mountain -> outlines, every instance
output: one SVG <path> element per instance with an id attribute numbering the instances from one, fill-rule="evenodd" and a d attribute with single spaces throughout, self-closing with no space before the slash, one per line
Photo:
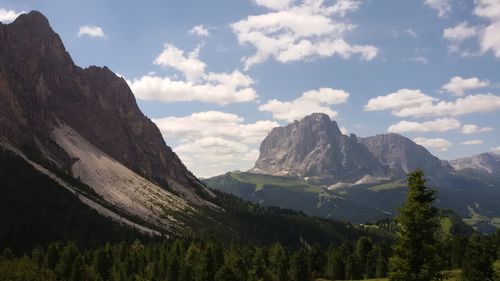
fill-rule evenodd
<path id="1" fill-rule="evenodd" d="M 310 215 L 339 219 L 355 222 L 373 221 L 395 215 L 406 197 L 406 173 L 418 168 L 425 172 L 427 185 L 437 190 L 437 206 L 444 209 L 450 209 L 479 229 L 489 231 L 500 225 L 500 208 L 497 202 L 500 197 L 500 177 L 494 175 L 484 176 L 485 171 L 497 171 L 498 159 L 489 154 L 481 157 L 482 161 L 467 159 L 449 163 L 436 157 L 423 147 L 403 136 L 396 134 L 383 134 L 359 139 L 354 135 L 346 136 L 341 133 L 337 124 L 324 114 L 316 113 L 283 127 L 274 128 L 263 141 L 260 147 L 260 155 L 253 168 L 247 172 L 229 173 L 204 180 L 207 185 L 236 195 L 246 200 L 268 206 L 280 206 L 302 211 Z M 472 166 L 484 172 L 480 175 L 466 173 Z M 469 163 L 461 165 L 469 169 L 456 170 L 458 163 Z"/>
<path id="2" fill-rule="evenodd" d="M 1 146 L 35 162 L 43 167 L 52 167 L 70 174 L 92 188 L 105 201 L 124 212 L 150 224 L 157 224 L 163 229 L 182 229 L 187 222 L 177 222 L 171 219 L 172 213 L 184 213 L 187 218 L 196 214 L 192 206 L 213 206 L 208 200 L 210 193 L 186 168 L 177 156 L 165 143 L 158 128 L 139 110 L 133 94 L 124 80 L 105 67 L 91 67 L 83 69 L 75 65 L 59 37 L 51 28 L 48 21 L 41 13 L 34 11 L 19 16 L 12 24 L 0 25 L 0 139 Z"/>
<path id="3" fill-rule="evenodd" d="M 6 25 L 0 23 L 0 238 L 0 247 L 24 248 L 57 240 L 82 242 L 85 246 L 146 236 L 170 235 L 196 237 L 212 236 L 225 241 L 235 240 L 259 243 L 279 242 L 288 246 L 309 243 L 340 243 L 354 239 L 366 233 L 346 223 L 308 217 L 301 213 L 275 208 L 264 208 L 241 200 L 233 196 L 209 189 L 188 170 L 163 139 L 159 129 L 139 109 L 133 94 L 125 81 L 106 67 L 81 68 L 75 65 L 58 35 L 52 30 L 47 19 L 39 12 L 34 11 L 19 16 L 14 22 Z M 89 234 L 102 233 L 102 239 L 94 238 Z"/>
<path id="4" fill-rule="evenodd" d="M 342 134 L 336 122 L 330 120 L 327 114 L 315 113 L 284 127 L 274 128 L 262 142 L 260 148 L 260 154 L 255 166 L 250 172 L 255 173 L 302 178 L 322 184 L 333 183 L 340 181 L 355 181 L 367 175 L 380 176 L 387 176 L 387 168 L 376 160 L 363 145 L 359 143 L 355 135 L 347 136 Z"/>
<path id="5" fill-rule="evenodd" d="M 315 113 L 286 126 L 274 128 L 262 142 L 260 148 L 260 155 L 254 166 L 249 172 L 281 176 L 287 176 L 301 178 L 320 184 L 334 184 L 340 182 L 354 183 L 358 181 L 364 183 L 405 177 L 408 171 L 420 168 L 429 172 L 429 176 L 438 176 L 453 170 L 450 165 L 434 156 L 423 147 L 400 135 L 394 134 L 384 134 L 366 138 L 357 138 L 353 133 L 349 137 L 342 134 L 336 122 L 330 119 L 328 115 L 320 113 Z"/>
<path id="6" fill-rule="evenodd" d="M 450 163 L 456 171 L 464 173 L 469 172 L 488 176 L 486 175 L 500 174 L 500 154 L 494 153 L 484 153 L 477 155 L 458 159 L 450 161 Z"/>
<path id="7" fill-rule="evenodd" d="M 377 160 L 384 165 L 388 166 L 391 173 L 391 177 L 396 178 L 403 178 L 411 171 L 420 168 L 424 170 L 428 176 L 436 176 L 446 174 L 454 170 L 447 161 L 443 161 L 431 154 L 428 150 L 409 139 L 398 134 L 391 133 L 389 134 L 381 134 L 365 138 L 359 138 L 359 142 L 364 145 Z"/>

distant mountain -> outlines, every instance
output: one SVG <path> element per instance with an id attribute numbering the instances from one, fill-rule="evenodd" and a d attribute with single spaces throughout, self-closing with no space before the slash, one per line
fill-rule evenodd
<path id="1" fill-rule="evenodd" d="M 486 175 L 500 174 L 500 154 L 494 153 L 484 153 L 477 155 L 458 159 L 450 161 L 450 163 L 456 171 L 464 173 L 465 172 L 481 174 Z"/>
<path id="2" fill-rule="evenodd" d="M 267 206 L 272 205 L 285 207 L 303 211 L 311 215 L 347 220 L 353 222 L 382 219 L 388 216 L 394 216 L 406 197 L 406 177 L 407 173 L 418 168 L 425 172 L 427 185 L 438 190 L 436 203 L 440 208 L 451 209 L 471 224 L 482 230 L 491 231 L 492 226 L 500 227 L 500 207 L 497 202 L 500 197 L 500 177 L 490 176 L 479 176 L 475 173 L 465 173 L 473 168 L 483 172 L 498 171 L 498 158 L 490 154 L 480 156 L 474 158 L 454 161 L 451 164 L 432 155 L 428 150 L 409 139 L 397 134 L 384 134 L 363 138 L 358 138 L 352 134 L 348 137 L 340 132 L 338 125 L 325 114 L 315 113 L 286 126 L 274 128 L 262 142 L 260 148 L 260 155 L 253 168 L 246 173 L 230 173 L 204 180 L 209 186 L 234 194 L 244 199 Z M 455 170 L 452 165 L 456 168 L 461 167 L 468 168 Z"/>
<path id="3" fill-rule="evenodd" d="M 428 172 L 429 176 L 435 176 L 447 173 L 453 169 L 446 161 L 441 161 L 421 146 L 409 139 L 397 134 L 388 134 L 358 139 L 353 133 L 349 137 L 342 134 L 336 122 L 331 120 L 327 114 L 315 113 L 284 127 L 274 128 L 262 142 L 260 148 L 260 155 L 254 166 L 249 172 L 281 176 L 287 176 L 300 178 L 320 184 L 334 184 L 340 182 L 354 183 L 361 180 L 361 182 L 394 179 L 404 177 L 408 171 L 420 168 Z"/>

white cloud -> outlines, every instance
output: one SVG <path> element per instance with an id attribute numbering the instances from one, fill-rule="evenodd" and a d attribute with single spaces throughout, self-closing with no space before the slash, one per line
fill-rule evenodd
<path id="1" fill-rule="evenodd" d="M 400 89 L 398 91 L 385 96 L 378 96 L 369 100 L 367 104 L 364 107 L 365 111 L 377 111 L 392 110 L 395 115 L 401 110 L 406 108 L 410 108 L 417 107 L 422 105 L 429 104 L 436 100 L 435 98 L 428 96 L 424 94 L 419 90 L 407 89 Z"/>
<path id="2" fill-rule="evenodd" d="M 293 1 L 294 0 L 254 0 L 254 2 L 258 5 L 271 9 L 276 10 L 281 10 L 285 9 L 289 7 Z"/>
<path id="3" fill-rule="evenodd" d="M 491 147 L 491 150 L 495 153 L 500 153 L 500 146 L 496 146 L 498 147 Z"/>
<path id="4" fill-rule="evenodd" d="M 252 78 L 237 70 L 229 73 L 206 72 L 206 64 L 198 59 L 199 47 L 186 55 L 183 51 L 170 44 L 165 44 L 165 47 L 161 54 L 156 57 L 154 64 L 171 68 L 177 70 L 183 74 L 186 80 L 179 80 L 169 77 L 161 77 L 157 75 L 146 75 L 140 78 L 137 78 L 132 81 L 127 81 L 135 95 L 138 99 L 145 100 L 156 100 L 166 102 L 180 102 L 199 101 L 224 105 L 237 102 L 247 102 L 256 100 L 258 96 L 255 90 L 251 87 L 254 83 Z"/>
<path id="5" fill-rule="evenodd" d="M 430 61 L 429 60 L 427 57 L 421 56 L 414 56 L 416 57 L 412 57 L 408 59 L 407 60 L 407 61 L 419 63 L 426 64 Z"/>
<path id="6" fill-rule="evenodd" d="M 461 123 L 457 120 L 452 118 L 442 118 L 433 121 L 429 121 L 421 123 L 416 122 L 402 121 L 398 122 L 397 124 L 391 125 L 388 129 L 389 132 L 397 133 L 410 132 L 443 132 L 451 130 L 458 129 L 461 127 Z"/>
<path id="7" fill-rule="evenodd" d="M 408 28 L 405 32 L 410 36 L 414 38 L 418 37 L 418 35 L 414 30 L 410 28 L 409 30 Z"/>
<path id="8" fill-rule="evenodd" d="M 206 37 L 210 36 L 210 34 L 208 28 L 203 25 L 196 25 L 195 27 L 194 25 L 190 31 L 191 34 L 194 34 L 201 37 Z"/>
<path id="9" fill-rule="evenodd" d="M 463 96 L 465 92 L 465 91 L 469 90 L 482 88 L 490 86 L 489 85 L 489 81 L 483 81 L 479 79 L 476 77 L 468 78 L 464 78 L 457 76 L 453 77 L 452 77 L 448 83 L 442 86 L 442 89 L 457 96 Z"/>
<path id="10" fill-rule="evenodd" d="M 440 150 L 441 151 L 445 151 L 453 145 L 450 141 L 440 138 L 428 138 L 418 137 L 412 140 L 418 144 L 427 148 Z"/>
<path id="11" fill-rule="evenodd" d="M 323 0 L 305 0 L 294 5 L 293 1 L 261 0 L 255 0 L 256 3 L 271 10 L 267 13 L 254 16 L 249 16 L 245 19 L 232 24 L 231 26 L 237 37 L 240 44 L 244 45 L 248 44 L 253 46 L 257 49 L 255 54 L 249 57 L 242 58 L 247 69 L 253 65 L 265 62 L 271 57 L 282 63 L 338 55 L 344 58 L 348 58 L 355 54 L 359 54 L 365 60 L 372 60 L 377 54 L 379 49 L 370 45 L 354 45 L 344 41 L 344 35 L 355 28 L 355 25 L 349 23 L 343 19 L 346 13 L 357 10 L 361 2 L 353 0 L 338 0 L 334 5 L 326 5 Z"/>
<path id="12" fill-rule="evenodd" d="M 488 132 L 493 130 L 493 128 L 489 127 L 478 127 L 477 125 L 473 124 L 464 124 L 462 128 L 462 133 L 467 134 L 472 134 L 477 133 Z"/>
<path id="13" fill-rule="evenodd" d="M 484 94 L 470 95 L 451 101 L 444 101 L 424 94 L 419 90 L 402 89 L 398 91 L 385 96 L 380 96 L 370 99 L 364 107 L 365 111 L 390 111 L 393 115 L 401 117 L 416 117 L 443 116 L 455 116 L 473 113 L 492 112 L 500 109 L 500 96 L 489 94 Z"/>
<path id="14" fill-rule="evenodd" d="M 79 29 L 78 35 L 79 37 L 86 36 L 102 38 L 106 38 L 106 36 L 104 32 L 101 27 L 97 26 L 81 26 Z"/>
<path id="15" fill-rule="evenodd" d="M 330 105 L 345 103 L 350 94 L 342 90 L 338 90 L 329 88 L 321 88 L 318 90 L 305 91 L 302 96 L 292 101 L 285 102 L 274 99 L 258 107 L 259 111 L 267 111 L 272 113 L 274 119 L 281 120 L 285 120 L 292 123 L 295 120 L 299 120 L 312 113 L 321 112 L 326 114 L 333 118 L 337 117 L 337 112 L 331 109 Z"/>
<path id="16" fill-rule="evenodd" d="M 237 139 L 239 142 L 259 144 L 271 129 L 279 125 L 275 122 L 271 121 L 258 121 L 254 123 L 247 124 L 243 124 L 244 119 L 234 114 L 226 113 L 218 111 L 207 111 L 192 114 L 185 117 L 170 117 L 153 120 L 160 129 L 165 138 L 174 137 L 180 138 L 184 141 L 192 141 L 197 139 L 210 137 L 229 138 Z"/>
<path id="17" fill-rule="evenodd" d="M 481 140 L 467 140 L 469 141 L 465 141 L 460 144 L 462 145 L 478 145 L 483 144 L 483 141 Z"/>
<path id="18" fill-rule="evenodd" d="M 445 29 L 443 32 L 443 38 L 453 41 L 460 42 L 474 37 L 477 36 L 477 27 L 471 26 L 469 26 L 466 22 L 462 22 L 454 27 Z"/>
<path id="19" fill-rule="evenodd" d="M 488 51 L 492 51 L 497 58 L 500 58 L 500 36 L 497 35 L 500 34 L 500 1 L 494 0 L 475 0 L 476 6 L 474 12 L 477 16 L 485 18 L 490 21 L 489 25 L 484 28 L 481 33 L 480 40 L 481 50 L 483 53 Z"/>
<path id="20" fill-rule="evenodd" d="M 439 17 L 447 17 L 451 11 L 451 0 L 424 0 L 424 4 L 437 11 Z"/>
<path id="21" fill-rule="evenodd" d="M 195 81 L 199 79 L 203 75 L 205 71 L 206 64 L 198 59 L 199 53 L 199 48 L 197 48 L 191 52 L 184 56 L 184 51 L 179 49 L 171 44 L 164 44 L 164 50 L 154 59 L 154 64 L 172 68 L 177 70 L 181 72 L 185 77 L 189 81 Z"/>
<path id="22" fill-rule="evenodd" d="M 0 22 L 7 24 L 13 21 L 20 15 L 26 13 L 25 11 L 17 12 L 13 10 L 8 10 L 1 8 L 0 11 Z"/>
<path id="23" fill-rule="evenodd" d="M 274 127 L 279 126 L 276 122 L 265 120 L 249 123 L 244 123 L 244 118 L 234 114 L 217 111 L 196 112 L 188 116 L 180 117 L 168 117 L 153 120 L 160 130 L 165 139 L 169 142 L 173 139 L 180 140 L 180 144 L 173 149 L 197 176 L 211 176 L 232 170 L 239 169 L 243 170 L 251 168 L 258 157 L 258 151 L 256 147 Z"/>

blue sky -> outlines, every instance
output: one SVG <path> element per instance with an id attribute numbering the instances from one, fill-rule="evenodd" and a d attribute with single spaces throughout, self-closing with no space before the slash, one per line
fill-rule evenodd
<path id="1" fill-rule="evenodd" d="M 390 131 L 402 134 L 423 145 L 440 158 L 451 159 L 494 150 L 500 151 L 500 55 L 500 0 L 461 1 L 457 0 L 340 0 L 334 1 L 304 0 L 118 1 L 0 1 L 0 22 L 10 22 L 20 11 L 39 10 L 47 16 L 53 28 L 60 36 L 76 64 L 85 67 L 90 65 L 107 66 L 127 80 L 133 91 L 143 112 L 157 123 L 167 142 L 194 173 L 200 176 L 210 176 L 237 169 L 244 170 L 251 168 L 258 155 L 259 144 L 272 127 L 285 124 L 315 111 L 326 112 L 347 131 L 362 137 Z"/>

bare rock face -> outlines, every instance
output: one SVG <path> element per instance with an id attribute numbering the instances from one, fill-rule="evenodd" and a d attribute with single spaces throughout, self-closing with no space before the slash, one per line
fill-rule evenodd
<path id="1" fill-rule="evenodd" d="M 476 173 L 481 174 L 489 175 L 494 174 L 500 174 L 500 154 L 492 153 L 483 153 L 478 155 L 458 159 L 450 161 L 450 164 L 458 171 L 467 171 Z"/>
<path id="2" fill-rule="evenodd" d="M 17 18 L 13 23 L 6 25 L 0 24 L 0 141 L 8 142 L 31 154 L 35 154 L 52 162 L 64 170 L 69 170 L 76 159 L 72 159 L 51 137 L 52 130 L 62 124 L 69 126 L 99 149 L 139 175 L 196 203 L 203 202 L 202 198 L 208 194 L 193 175 L 189 172 L 174 152 L 165 143 L 158 128 L 138 108 L 133 94 L 124 80 L 118 77 L 106 67 L 91 67 L 83 69 L 75 65 L 67 52 L 60 38 L 51 28 L 46 18 L 39 12 L 33 11 Z"/>
<path id="3" fill-rule="evenodd" d="M 287 126 L 274 128 L 264 140 L 261 145 L 259 158 L 251 172 L 305 178 L 321 183 L 330 183 L 342 180 L 355 181 L 361 178 L 367 174 L 381 176 L 387 173 L 386 167 L 378 162 L 362 144 L 358 143 L 355 135 L 348 136 L 342 135 L 336 122 L 331 120 L 327 114 L 315 113 Z"/>
<path id="4" fill-rule="evenodd" d="M 349 137 L 341 133 L 336 122 L 331 120 L 327 114 L 315 113 L 286 126 L 274 128 L 261 144 L 259 157 L 254 168 L 249 172 L 305 178 L 323 184 L 330 184 L 338 182 L 348 182 L 355 183 L 367 177 L 373 180 L 405 177 L 408 172 L 417 168 L 424 169 L 428 175 L 433 176 L 453 170 L 446 161 L 441 160 L 434 156 L 423 147 L 418 145 L 409 139 L 397 134 L 386 134 L 365 138 L 358 138 L 352 133 Z"/>
<path id="5" fill-rule="evenodd" d="M 409 139 L 397 134 L 391 133 L 389 134 L 380 134 L 375 136 L 359 139 L 360 143 L 367 147 L 371 154 L 381 163 L 388 166 L 391 172 L 390 176 L 397 178 L 405 177 L 407 173 L 418 168 L 423 169 L 428 176 L 434 176 L 452 171 L 453 170 L 448 163 L 432 155 L 428 150 Z"/>

